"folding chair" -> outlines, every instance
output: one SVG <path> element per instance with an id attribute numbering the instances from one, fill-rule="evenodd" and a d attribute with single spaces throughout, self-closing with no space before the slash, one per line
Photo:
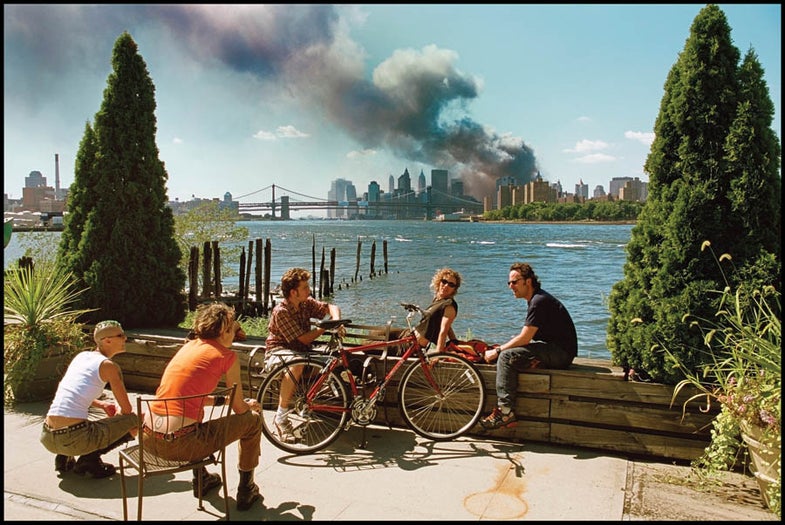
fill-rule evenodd
<path id="1" fill-rule="evenodd" d="M 232 403 L 237 387 L 234 383 L 231 387 L 219 389 L 209 394 L 164 398 L 137 396 L 137 413 L 140 417 L 137 439 L 138 443 L 120 450 L 119 455 L 124 520 L 128 521 L 126 482 L 125 484 L 125 468 L 133 470 L 138 474 L 138 501 L 137 520 L 142 520 L 142 507 L 144 492 L 144 481 L 149 477 L 171 474 L 201 468 L 211 464 L 215 465 L 220 464 L 225 508 L 225 520 L 230 521 L 228 490 L 225 461 L 226 444 L 209 456 L 190 461 L 169 460 L 157 456 L 158 437 L 144 441 L 144 414 L 151 414 L 151 402 L 164 403 L 166 419 L 169 423 L 169 428 L 155 430 L 163 436 L 163 441 L 169 436 L 176 440 L 175 432 L 183 426 L 177 422 L 185 416 L 175 416 L 170 414 L 183 414 L 185 404 L 199 403 L 204 411 L 203 424 L 209 420 L 230 416 Z M 218 406 L 208 405 L 205 401 L 212 395 L 225 396 L 225 404 Z M 203 477 L 198 475 L 199 510 L 204 510 L 202 494 Z M 160 408 L 155 412 L 161 414 Z M 224 438 L 228 434 L 224 431 Z"/>

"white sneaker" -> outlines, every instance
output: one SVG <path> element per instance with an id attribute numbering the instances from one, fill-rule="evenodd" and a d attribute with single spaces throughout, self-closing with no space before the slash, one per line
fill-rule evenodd
<path id="1" fill-rule="evenodd" d="M 294 443 L 296 439 L 292 425 L 287 416 L 282 419 L 275 418 L 274 423 L 279 436 L 282 442 L 287 443 Z"/>

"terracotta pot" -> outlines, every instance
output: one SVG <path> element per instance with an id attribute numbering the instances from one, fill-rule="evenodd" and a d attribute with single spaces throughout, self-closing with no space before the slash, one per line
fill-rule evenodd
<path id="1" fill-rule="evenodd" d="M 762 428 L 742 422 L 741 427 L 743 440 L 747 446 L 752 459 L 752 472 L 758 482 L 766 506 L 772 507 L 768 496 L 768 489 L 771 484 L 777 482 L 781 459 L 781 451 L 774 436 L 766 436 Z"/>

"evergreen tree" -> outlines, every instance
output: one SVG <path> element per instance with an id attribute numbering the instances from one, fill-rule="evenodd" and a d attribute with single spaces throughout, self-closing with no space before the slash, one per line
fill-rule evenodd
<path id="1" fill-rule="evenodd" d="M 88 124 L 77 156 L 75 177 L 68 206 L 69 214 L 59 249 L 60 262 L 76 275 L 88 290 L 83 296 L 83 307 L 96 309 L 87 321 L 115 318 L 128 328 L 178 325 L 185 317 L 184 274 L 179 265 L 181 253 L 174 236 L 174 219 L 171 209 L 167 206 L 166 181 L 168 177 L 155 141 L 156 129 L 154 86 L 137 46 L 126 31 L 115 42 L 112 57 L 112 71 L 109 75 L 103 101 L 92 126 Z"/>
<path id="2" fill-rule="evenodd" d="M 681 375 L 665 366 L 663 353 L 656 348 L 665 346 L 689 367 L 697 368 L 709 357 L 704 353 L 702 336 L 682 319 L 688 313 L 707 319 L 712 318 L 717 306 L 718 293 L 726 287 L 725 278 L 736 280 L 726 284 L 780 285 L 781 184 L 779 176 L 780 144 L 771 128 L 773 109 L 760 65 L 751 51 L 739 67 L 740 52 L 732 45 L 728 23 L 723 12 L 713 3 L 702 9 L 693 22 L 688 40 L 667 78 L 655 128 L 656 137 L 644 167 L 650 178 L 648 199 L 630 236 L 623 279 L 614 285 L 609 298 L 608 347 L 616 364 L 647 371 L 657 381 L 677 382 Z M 712 258 L 701 251 L 701 245 L 708 239 L 717 254 L 730 253 L 739 271 L 725 277 Z"/>

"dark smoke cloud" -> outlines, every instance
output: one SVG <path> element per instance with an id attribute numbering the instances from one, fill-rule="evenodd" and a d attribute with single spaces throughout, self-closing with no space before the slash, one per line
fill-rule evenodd
<path id="1" fill-rule="evenodd" d="M 335 6 L 322 4 L 289 6 L 267 5 L 209 6 L 205 5 L 43 6 L 28 5 L 4 6 L 5 45 L 12 41 L 21 52 L 12 58 L 45 68 L 49 76 L 61 74 L 76 61 L 108 67 L 111 46 L 122 31 L 149 30 L 154 27 L 166 32 L 194 59 L 208 65 L 212 63 L 254 75 L 261 80 L 278 83 L 290 93 L 324 115 L 365 148 L 388 149 L 403 159 L 445 169 L 462 178 L 467 192 L 479 197 L 492 193 L 497 177 L 512 176 L 522 184 L 531 180 L 537 169 L 533 150 L 520 138 L 500 135 L 468 117 L 467 104 L 479 96 L 480 81 L 456 69 L 457 54 L 431 45 L 419 50 L 399 50 L 374 69 L 371 79 L 367 77 L 362 49 L 351 39 Z M 24 79 L 15 79 L 25 85 L 39 85 L 32 76 Z"/>

